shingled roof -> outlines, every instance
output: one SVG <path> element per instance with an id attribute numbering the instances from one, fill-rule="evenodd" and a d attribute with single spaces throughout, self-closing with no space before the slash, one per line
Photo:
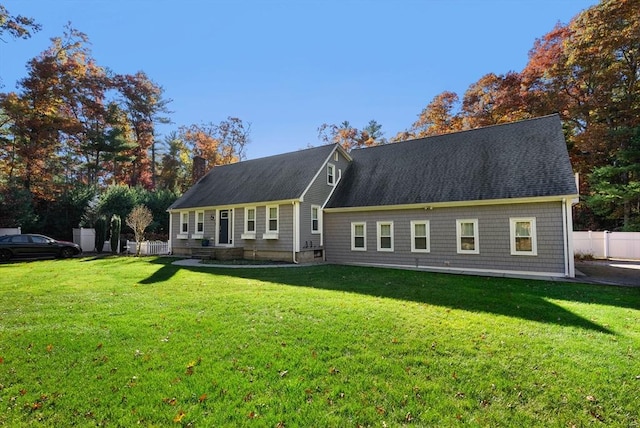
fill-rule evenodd
<path id="1" fill-rule="evenodd" d="M 463 201 L 477 201 L 513 198 L 539 197 L 578 194 L 558 114 L 544 117 L 449 134 L 350 151 L 353 160 L 326 207 L 331 208 L 380 206 Z"/>
<path id="2" fill-rule="evenodd" d="M 228 165 L 216 166 L 203 177 L 169 208 L 168 210 L 261 202 L 289 200 L 300 198 L 307 187 L 336 147 L 336 145 L 325 145 L 317 147 L 268 157 L 245 161 Z"/>

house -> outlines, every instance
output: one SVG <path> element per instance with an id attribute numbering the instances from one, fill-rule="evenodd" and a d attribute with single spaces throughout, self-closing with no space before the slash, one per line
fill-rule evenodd
<path id="1" fill-rule="evenodd" d="M 210 238 L 212 249 L 234 249 L 247 258 L 301 261 L 325 260 L 332 263 L 404 267 L 497 274 L 522 274 L 563 277 L 574 277 L 572 242 L 572 204 L 578 195 L 559 116 L 551 115 L 534 119 L 345 152 L 339 145 L 328 145 L 214 168 L 169 208 L 171 248 L 174 254 L 190 255 L 199 250 L 201 238 Z"/>

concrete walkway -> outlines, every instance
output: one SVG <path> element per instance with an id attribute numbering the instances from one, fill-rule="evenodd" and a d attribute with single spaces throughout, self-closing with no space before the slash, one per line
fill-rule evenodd
<path id="1" fill-rule="evenodd" d="M 210 263 L 204 263 L 199 259 L 192 258 L 188 259 L 182 259 L 172 262 L 173 265 L 188 267 L 196 267 L 219 268 L 280 268 L 297 267 L 310 266 L 313 264 L 304 264 L 282 263 L 275 263 L 271 264 L 267 263 L 263 264 L 232 264 L 228 263 L 216 264 L 212 262 Z"/>

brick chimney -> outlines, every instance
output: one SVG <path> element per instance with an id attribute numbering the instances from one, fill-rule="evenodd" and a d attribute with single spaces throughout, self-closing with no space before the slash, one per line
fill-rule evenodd
<path id="1" fill-rule="evenodd" d="M 193 159 L 192 176 L 192 183 L 194 184 L 201 178 L 205 175 L 206 171 L 206 159 L 196 155 Z"/>

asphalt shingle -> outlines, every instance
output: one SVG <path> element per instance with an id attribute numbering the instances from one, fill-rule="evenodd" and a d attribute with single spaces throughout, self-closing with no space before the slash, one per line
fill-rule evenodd
<path id="1" fill-rule="evenodd" d="M 380 206 L 461 201 L 473 201 L 578 194 L 558 114 L 544 117 L 380 146 L 353 150 L 350 154 L 353 159 L 326 208 Z"/>
<path id="2" fill-rule="evenodd" d="M 203 177 L 168 209 L 179 209 L 203 207 L 286 200 L 299 198 L 336 146 L 331 144 L 317 147 L 268 157 L 245 161 L 228 165 L 216 166 Z"/>

